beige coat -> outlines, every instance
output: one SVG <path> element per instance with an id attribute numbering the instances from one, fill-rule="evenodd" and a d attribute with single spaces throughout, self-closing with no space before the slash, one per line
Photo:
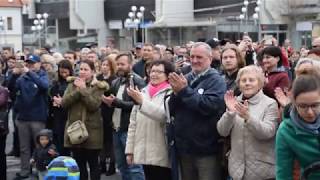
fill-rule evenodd
<path id="1" fill-rule="evenodd" d="M 155 95 L 155 96 L 151 98 L 146 87 L 142 91 L 143 97 L 143 101 L 142 105 L 135 105 L 132 110 L 130 118 L 130 122 L 128 130 L 128 134 L 125 153 L 128 154 L 133 154 L 133 162 L 136 164 L 152 165 L 164 167 L 169 167 L 168 149 L 166 141 L 165 128 L 166 118 L 164 106 L 164 96 L 169 92 L 169 88 L 162 90 Z"/>
<path id="2" fill-rule="evenodd" d="M 231 135 L 231 151 L 229 157 L 229 167 L 228 167 L 230 176 L 235 180 L 262 180 L 275 177 L 275 155 L 274 150 L 275 136 L 278 124 L 278 107 L 276 101 L 264 95 L 260 90 L 257 94 L 248 100 L 249 104 L 249 110 L 250 118 L 245 122 L 238 114 L 229 111 L 225 112 L 217 124 L 217 129 L 220 135 L 225 136 Z M 240 100 L 241 96 L 237 99 Z"/>

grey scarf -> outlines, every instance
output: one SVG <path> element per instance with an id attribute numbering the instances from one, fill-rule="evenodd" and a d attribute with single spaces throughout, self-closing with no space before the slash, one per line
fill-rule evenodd
<path id="1" fill-rule="evenodd" d="M 315 122 L 311 124 L 312 123 L 306 123 L 299 115 L 296 109 L 294 108 L 292 108 L 290 112 L 290 115 L 291 119 L 294 124 L 294 125 L 303 130 L 308 132 L 309 133 L 316 135 L 320 135 L 320 115 L 317 117 Z"/>

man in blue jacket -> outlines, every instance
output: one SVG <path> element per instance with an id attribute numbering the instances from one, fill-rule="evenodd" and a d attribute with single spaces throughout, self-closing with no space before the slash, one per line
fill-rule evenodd
<path id="1" fill-rule="evenodd" d="M 29 55 L 26 61 L 26 65 L 20 70 L 24 73 L 16 80 L 16 101 L 14 107 L 19 114 L 17 122 L 18 131 L 19 131 L 20 148 L 21 168 L 21 172 L 16 174 L 17 175 L 16 179 L 25 179 L 29 177 L 30 173 L 30 163 L 29 163 L 31 152 L 31 146 L 30 142 L 35 142 L 36 136 L 40 130 L 44 129 L 46 123 L 48 107 L 48 95 L 47 97 L 49 84 L 47 75 L 45 71 L 41 69 L 40 57 L 35 55 Z"/>
<path id="2" fill-rule="evenodd" d="M 225 109 L 224 99 L 223 99 L 226 89 L 226 85 L 223 79 L 215 69 L 210 68 L 212 58 L 212 54 L 210 46 L 202 42 L 198 42 L 193 45 L 190 54 L 190 58 L 192 71 L 184 77 L 182 74 L 173 73 L 169 75 L 169 81 L 174 92 L 169 101 L 170 112 L 174 121 L 174 133 L 176 153 L 180 163 L 182 180 L 209 180 L 220 179 L 219 171 L 221 171 L 217 156 L 219 150 L 217 129 L 216 124 Z"/>

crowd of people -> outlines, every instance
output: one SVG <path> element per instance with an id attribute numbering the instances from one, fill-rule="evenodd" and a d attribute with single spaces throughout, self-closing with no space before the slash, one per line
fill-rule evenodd
<path id="1" fill-rule="evenodd" d="M 320 153 L 320 37 L 313 40 L 311 48 L 303 47 L 297 50 L 292 47 L 289 38 L 280 46 L 275 38 L 254 43 L 246 33 L 241 40 L 235 42 L 213 38 L 205 42 L 189 42 L 184 45 L 171 47 L 161 44 L 139 43 L 129 52 L 122 52 L 110 47 L 97 48 L 96 44 L 74 51 L 67 51 L 62 54 L 47 48 L 14 52 L 11 48 L 5 48 L 1 51 L 0 104 L 0 179 L 6 179 L 6 155 L 20 157 L 21 169 L 16 175 L 16 180 L 29 178 L 32 173 L 32 165 L 36 167 L 39 179 L 44 179 L 47 173 L 47 167 L 54 158 L 60 156 L 72 156 L 79 166 L 81 180 L 99 180 L 102 173 L 108 176 L 115 174 L 118 169 L 123 180 L 211 180 L 215 179 L 252 180 L 320 179 Z M 9 118 L 14 125 L 12 150 L 5 155 L 6 139 L 8 132 Z M 77 134 L 81 129 L 81 135 L 75 141 L 72 127 L 77 129 Z"/>

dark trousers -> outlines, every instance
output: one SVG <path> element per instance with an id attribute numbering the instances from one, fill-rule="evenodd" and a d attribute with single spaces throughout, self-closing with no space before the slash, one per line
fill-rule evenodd
<path id="1" fill-rule="evenodd" d="M 6 156 L 5 152 L 6 142 L 6 135 L 4 136 L 0 136 L 0 180 L 6 180 L 6 171 L 7 167 L 6 162 Z"/>
<path id="2" fill-rule="evenodd" d="M 109 168 L 114 168 L 115 166 L 115 159 L 113 141 L 113 129 L 112 127 L 104 126 L 104 143 L 103 148 L 100 153 L 100 161 L 101 169 L 107 170 L 107 171 L 111 169 Z M 107 158 L 108 159 L 109 159 L 108 163 L 109 161 L 108 169 L 106 169 Z"/>
<path id="3" fill-rule="evenodd" d="M 157 166 L 149 165 L 143 165 L 143 168 L 145 176 L 145 180 L 171 180 L 171 169 L 169 168 Z"/>
<path id="4" fill-rule="evenodd" d="M 95 150 L 79 148 L 73 148 L 72 150 L 71 148 L 73 158 L 75 159 L 79 167 L 80 171 L 80 180 L 88 180 L 88 176 L 87 163 L 89 164 L 90 172 L 90 179 L 93 180 L 100 180 L 100 171 L 98 159 L 100 151 L 101 150 Z"/>
<path id="5" fill-rule="evenodd" d="M 13 136 L 13 150 L 12 148 L 13 153 L 18 155 L 19 153 L 20 155 L 20 146 L 19 139 L 18 128 L 16 123 L 18 115 L 18 114 L 12 107 L 12 119 L 14 127 Z"/>

